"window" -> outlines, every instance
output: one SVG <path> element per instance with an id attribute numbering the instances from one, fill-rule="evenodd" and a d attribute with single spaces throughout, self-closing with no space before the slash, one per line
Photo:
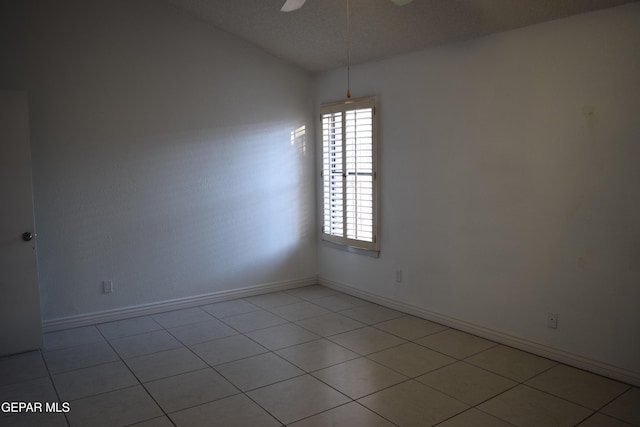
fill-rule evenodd
<path id="1" fill-rule="evenodd" d="M 334 243 L 369 250 L 378 250 L 377 231 L 377 198 L 375 101 L 374 97 L 321 106 L 323 153 L 322 177 L 323 181 L 323 216 L 322 239 Z"/>

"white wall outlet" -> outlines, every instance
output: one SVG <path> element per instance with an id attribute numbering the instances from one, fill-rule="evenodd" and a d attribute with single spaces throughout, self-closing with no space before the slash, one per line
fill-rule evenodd
<path id="1" fill-rule="evenodd" d="M 104 294 L 108 294 L 113 292 L 113 281 L 111 280 L 104 280 L 102 284 L 103 284 L 103 292 Z"/>
<path id="2" fill-rule="evenodd" d="M 402 283 L 403 279 L 403 273 L 401 269 L 396 269 L 395 276 L 395 282 L 398 283 Z"/>
<path id="3" fill-rule="evenodd" d="M 548 313 L 547 319 L 548 327 L 550 328 L 557 329 L 558 325 L 558 314 L 556 313 Z"/>

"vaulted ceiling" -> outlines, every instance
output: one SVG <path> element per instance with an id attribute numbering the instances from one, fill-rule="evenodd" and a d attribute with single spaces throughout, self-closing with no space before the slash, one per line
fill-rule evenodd
<path id="1" fill-rule="evenodd" d="M 355 64 L 379 59 L 444 43 L 471 38 L 628 3 L 635 0 L 416 0 L 400 8 L 389 0 L 350 0 L 351 63 Z M 279 12 L 285 0 L 166 0 L 175 6 L 181 8 L 221 29 L 248 41 L 275 55 L 314 72 L 346 66 L 346 0 L 308 0 L 302 9 L 287 13 Z"/>

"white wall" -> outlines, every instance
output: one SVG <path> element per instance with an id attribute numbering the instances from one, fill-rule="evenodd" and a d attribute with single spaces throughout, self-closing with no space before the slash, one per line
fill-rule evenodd
<path id="1" fill-rule="evenodd" d="M 44 320 L 49 320 L 270 283 L 316 276 L 313 152 L 300 140 L 291 143 L 290 132 L 303 125 L 313 133 L 312 76 L 161 2 L 142 0 L 115 0 L 15 1 L 3 2 L 0 12 L 0 88 L 27 90 L 29 94 L 38 254 Z M 110 295 L 101 295 L 101 281 L 112 278 L 116 292 Z"/>
<path id="2" fill-rule="evenodd" d="M 463 42 L 351 68 L 352 96 L 379 96 L 381 157 L 381 255 L 376 259 L 319 245 L 319 271 L 322 279 L 417 308 L 423 312 L 572 354 L 640 380 L 640 7 L 638 3 Z M 318 104 L 344 98 L 346 79 L 344 69 L 319 75 L 317 87 Z M 559 329 L 547 329 L 547 312 L 559 313 Z M 403 269 L 403 284 L 395 285 L 395 269 Z"/>

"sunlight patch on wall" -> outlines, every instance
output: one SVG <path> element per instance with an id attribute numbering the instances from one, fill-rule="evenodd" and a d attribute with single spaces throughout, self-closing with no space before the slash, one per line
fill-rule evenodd
<path id="1" fill-rule="evenodd" d="M 298 147 L 303 155 L 306 154 L 306 129 L 305 125 L 303 125 L 291 131 L 290 136 L 291 146 Z"/>

